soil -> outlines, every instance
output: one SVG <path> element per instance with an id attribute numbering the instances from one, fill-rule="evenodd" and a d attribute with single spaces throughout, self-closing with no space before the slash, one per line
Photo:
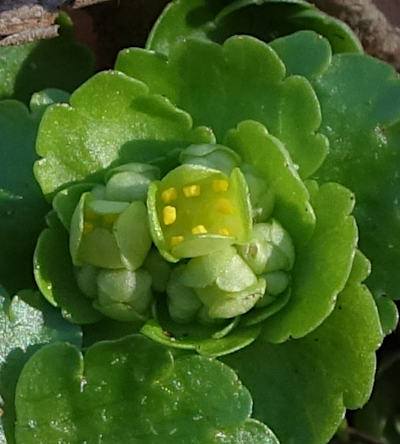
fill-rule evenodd
<path id="1" fill-rule="evenodd" d="M 384 13 L 387 18 L 393 25 L 398 26 L 400 27 L 400 1 L 398 0 L 374 0 L 374 2 L 379 9 Z"/>

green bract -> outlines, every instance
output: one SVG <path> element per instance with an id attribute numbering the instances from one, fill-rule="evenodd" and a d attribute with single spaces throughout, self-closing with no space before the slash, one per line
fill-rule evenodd
<path id="1" fill-rule="evenodd" d="M 395 328 L 398 312 L 389 297 L 396 297 L 398 257 L 398 161 L 400 85 L 398 77 L 386 65 L 362 54 L 359 42 L 347 27 L 300 0 L 177 0 L 168 5 L 150 34 L 146 49 L 132 48 L 120 52 L 114 69 L 96 74 L 69 96 L 55 89 L 32 96 L 30 115 L 20 103 L 8 101 L 0 104 L 0 125 L 7 130 L 23 122 L 24 131 L 6 131 L 5 145 L 25 148 L 20 176 L 11 170 L 0 185 L 0 208 L 7 214 L 0 226 L 5 247 L 0 266 L 15 250 L 15 238 L 23 245 L 42 228 L 44 212 L 51 206 L 33 256 L 35 281 L 44 297 L 71 323 L 83 325 L 85 352 L 63 342 L 41 348 L 17 374 L 15 441 L 12 424 L 4 422 L 13 444 L 93 442 L 150 443 L 279 443 L 264 423 L 271 427 L 283 444 L 322 444 L 328 441 L 341 422 L 345 409 L 363 406 L 372 391 L 376 351 L 385 335 Z M 29 274 L 19 283 L 16 271 L 10 274 L 0 267 L 0 278 L 11 288 L 29 283 Z M 34 174 L 44 194 L 44 201 L 31 179 L 26 182 L 34 162 Z M 37 216 L 30 233 L 22 229 L 31 214 Z M 252 401 L 238 377 L 249 387 L 254 399 L 254 419 L 250 419 Z M 36 144 L 38 159 L 30 151 L 41 118 Z M 25 264 L 30 262 L 30 250 L 21 248 Z M 368 277 L 373 294 L 362 284 Z M 14 395 L 6 390 L 7 404 Z"/>

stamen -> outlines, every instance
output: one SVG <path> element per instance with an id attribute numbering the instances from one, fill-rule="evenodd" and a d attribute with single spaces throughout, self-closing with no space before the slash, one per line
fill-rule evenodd
<path id="1" fill-rule="evenodd" d="M 225 227 L 223 227 L 218 229 L 218 234 L 225 236 L 230 236 L 231 234 L 229 229 Z"/>
<path id="2" fill-rule="evenodd" d="M 94 220 L 95 220 L 99 217 L 98 216 L 94 211 L 89 208 L 86 208 L 85 211 L 85 219 Z"/>
<path id="3" fill-rule="evenodd" d="M 234 209 L 228 199 L 219 199 L 216 204 L 217 211 L 225 215 L 229 215 L 233 214 L 233 211 Z"/>
<path id="4" fill-rule="evenodd" d="M 187 186 L 183 187 L 183 190 L 185 197 L 189 198 L 192 197 L 196 197 L 200 195 L 200 185 L 189 185 L 191 186 Z"/>
<path id="5" fill-rule="evenodd" d="M 172 236 L 170 242 L 170 247 L 172 248 L 176 246 L 181 243 L 184 239 L 184 236 Z"/>
<path id="6" fill-rule="evenodd" d="M 192 228 L 192 234 L 206 234 L 208 232 L 204 225 L 198 225 Z"/>
<path id="7" fill-rule="evenodd" d="M 174 187 L 170 187 L 162 192 L 161 197 L 162 201 L 167 204 L 177 199 L 177 192 L 175 188 Z"/>
<path id="8" fill-rule="evenodd" d="M 88 234 L 93 231 L 94 227 L 94 225 L 90 222 L 85 221 L 84 224 L 83 234 Z"/>
<path id="9" fill-rule="evenodd" d="M 224 192 L 228 190 L 229 184 L 227 180 L 221 179 L 215 179 L 217 180 L 213 180 L 212 185 L 213 191 L 217 193 L 220 192 Z"/>
<path id="10" fill-rule="evenodd" d="M 119 215 L 115 214 L 106 214 L 108 215 L 103 215 L 103 220 L 106 224 L 110 224 L 112 225 L 117 219 Z"/>
<path id="11" fill-rule="evenodd" d="M 173 224 L 176 220 L 176 208 L 172 206 L 165 206 L 163 209 L 163 220 L 165 225 L 169 225 Z"/>

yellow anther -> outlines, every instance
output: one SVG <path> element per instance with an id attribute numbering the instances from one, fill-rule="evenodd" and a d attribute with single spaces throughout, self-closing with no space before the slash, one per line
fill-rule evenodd
<path id="1" fill-rule="evenodd" d="M 204 225 L 198 225 L 192 228 L 192 234 L 206 234 L 208 232 Z"/>
<path id="2" fill-rule="evenodd" d="M 229 229 L 225 227 L 223 227 L 218 229 L 218 234 L 225 236 L 230 236 L 231 234 Z"/>
<path id="3" fill-rule="evenodd" d="M 93 231 L 94 227 L 94 225 L 90 222 L 86 222 L 88 221 L 84 222 L 83 234 L 88 234 Z"/>
<path id="4" fill-rule="evenodd" d="M 184 236 L 172 236 L 170 242 L 170 247 L 172 248 L 176 246 L 181 243 L 184 239 Z"/>
<path id="5" fill-rule="evenodd" d="M 177 192 L 175 188 L 173 187 L 169 187 L 171 188 L 166 189 L 162 192 L 161 197 L 162 201 L 167 204 L 177 199 Z"/>
<path id="6" fill-rule="evenodd" d="M 94 220 L 96 220 L 98 218 L 98 214 L 96 213 L 92 210 L 90 208 L 86 208 L 85 211 L 85 219 Z"/>
<path id="7" fill-rule="evenodd" d="M 189 198 L 190 197 L 196 197 L 200 195 L 200 185 L 189 185 L 191 186 L 187 186 L 183 187 L 183 190 L 185 197 Z"/>
<path id="8" fill-rule="evenodd" d="M 233 214 L 234 209 L 228 199 L 219 199 L 216 204 L 216 207 L 217 211 L 225 215 L 229 215 Z"/>
<path id="9" fill-rule="evenodd" d="M 103 221 L 107 224 L 112 225 L 117 219 L 119 215 L 117 214 L 106 214 L 108 215 L 103 215 Z"/>
<path id="10" fill-rule="evenodd" d="M 213 180 L 212 185 L 213 191 L 218 193 L 219 192 L 224 192 L 228 190 L 229 184 L 227 180 L 221 179 L 215 179 L 217 180 Z"/>
<path id="11" fill-rule="evenodd" d="M 163 209 L 163 221 L 165 225 L 169 225 L 173 224 L 176 220 L 176 208 L 172 206 L 165 206 Z"/>

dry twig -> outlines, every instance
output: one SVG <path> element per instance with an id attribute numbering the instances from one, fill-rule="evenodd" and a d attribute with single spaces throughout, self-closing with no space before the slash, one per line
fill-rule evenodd
<path id="1" fill-rule="evenodd" d="M 42 39 L 55 37 L 58 33 L 58 26 L 54 22 L 61 6 L 70 5 L 75 8 L 82 8 L 93 4 L 102 2 L 108 0 L 8 0 L 0 0 L 0 46 L 16 45 Z"/>

